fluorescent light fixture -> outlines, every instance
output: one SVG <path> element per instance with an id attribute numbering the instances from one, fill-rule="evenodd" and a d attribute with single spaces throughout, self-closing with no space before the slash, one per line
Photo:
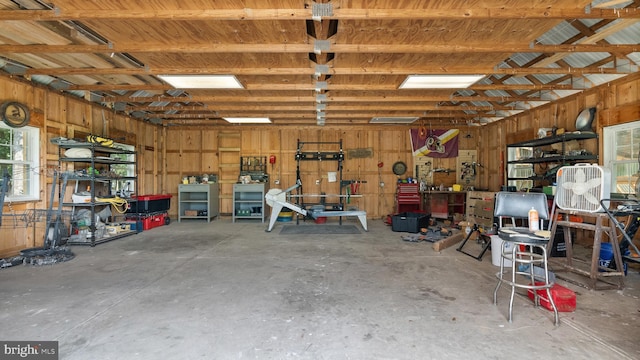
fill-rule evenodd
<path id="1" fill-rule="evenodd" d="M 268 118 L 248 117 L 239 117 L 237 118 L 223 117 L 223 119 L 230 123 L 271 123 L 271 120 Z"/>
<path id="2" fill-rule="evenodd" d="M 157 76 L 174 87 L 180 89 L 242 89 L 244 88 L 234 75 L 159 75 Z"/>
<path id="3" fill-rule="evenodd" d="M 418 117 L 375 117 L 371 119 L 369 123 L 388 124 L 409 124 L 414 122 L 420 118 Z"/>
<path id="4" fill-rule="evenodd" d="M 483 78 L 486 75 L 409 75 L 398 88 L 403 89 L 431 89 L 454 88 L 466 88 Z"/>

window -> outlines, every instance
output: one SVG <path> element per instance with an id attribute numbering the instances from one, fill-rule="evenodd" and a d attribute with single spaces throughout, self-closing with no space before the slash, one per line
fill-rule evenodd
<path id="1" fill-rule="evenodd" d="M 529 179 L 534 176 L 534 171 L 533 164 L 529 163 L 516 164 L 512 163 L 507 165 L 509 179 L 507 183 L 508 186 L 515 186 L 517 190 L 524 189 L 529 189 L 533 187 L 533 180 Z M 533 157 L 533 147 L 510 147 L 507 149 L 508 153 L 508 157 L 509 161 L 518 160 L 529 159 Z"/>
<path id="2" fill-rule="evenodd" d="M 610 169 L 611 173 L 611 193 L 635 194 L 635 184 L 638 178 L 639 165 L 640 137 L 640 121 L 628 123 L 604 128 L 604 166 Z"/>
<path id="3" fill-rule="evenodd" d="M 0 185 L 8 178 L 6 199 L 10 201 L 31 200 L 39 200 L 39 177 L 38 173 L 39 161 L 39 129 L 27 126 L 19 128 L 13 128 L 9 127 L 3 123 L 0 123 Z"/>
<path id="4" fill-rule="evenodd" d="M 135 171 L 136 171 L 134 164 L 117 164 L 111 166 L 111 171 L 115 172 L 121 179 L 111 182 L 111 194 L 126 193 L 131 193 L 135 191 L 135 184 L 131 181 L 136 175 Z M 135 154 L 111 154 L 109 157 L 124 161 L 135 162 Z M 119 143 L 114 143 L 113 146 L 124 150 L 135 152 L 135 146 Z"/>

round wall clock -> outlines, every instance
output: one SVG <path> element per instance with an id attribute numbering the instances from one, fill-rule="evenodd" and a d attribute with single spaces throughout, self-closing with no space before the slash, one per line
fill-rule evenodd
<path id="1" fill-rule="evenodd" d="M 21 103 L 17 102 L 10 101 L 8 102 L 4 102 L 0 107 L 0 116 L 2 116 L 2 121 L 8 125 L 8 126 L 16 128 L 25 126 L 29 123 L 30 119 L 30 112 L 27 106 Z"/>
<path id="2" fill-rule="evenodd" d="M 399 162 L 394 163 L 392 167 L 393 172 L 394 174 L 399 176 L 404 174 L 407 170 L 407 167 L 405 163 L 401 161 L 397 161 Z"/>

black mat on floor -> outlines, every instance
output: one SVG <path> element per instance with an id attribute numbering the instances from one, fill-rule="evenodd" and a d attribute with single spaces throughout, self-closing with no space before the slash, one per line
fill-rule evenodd
<path id="1" fill-rule="evenodd" d="M 354 225 L 329 225 L 315 224 L 313 225 L 284 225 L 279 233 L 282 234 L 349 234 L 359 234 L 362 232 Z"/>

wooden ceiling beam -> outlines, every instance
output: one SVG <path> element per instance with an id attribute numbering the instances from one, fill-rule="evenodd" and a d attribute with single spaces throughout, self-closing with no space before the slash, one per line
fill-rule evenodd
<path id="1" fill-rule="evenodd" d="M 600 41 L 611 35 L 624 29 L 630 26 L 635 23 L 640 22 L 640 19 L 627 20 L 624 19 L 596 33 L 591 36 L 584 38 L 578 41 L 578 44 L 584 45 L 591 44 L 595 44 Z M 558 61 L 570 55 L 569 53 L 556 53 L 535 64 L 534 67 L 545 67 Z"/>
<path id="2" fill-rule="evenodd" d="M 487 85 L 473 85 L 467 88 L 451 88 L 442 90 L 462 90 L 466 89 L 471 90 L 569 90 L 575 88 L 570 84 L 489 84 Z M 64 90 L 106 91 L 127 90 L 136 91 L 140 90 L 159 91 L 165 91 L 175 89 L 169 85 L 154 85 L 142 84 L 138 85 L 126 84 L 96 84 L 94 85 L 88 84 L 86 85 L 70 85 Z M 370 89 L 377 86 L 369 84 L 365 85 L 358 85 L 358 90 L 365 88 Z M 333 90 L 349 90 L 347 89 L 340 89 L 339 85 L 328 86 Z M 398 87 L 380 86 L 387 90 L 396 90 Z M 263 98 L 251 96 L 251 100 Z M 388 101 L 383 98 L 378 101 Z M 254 100 L 257 101 L 270 101 L 268 100 Z M 182 89 L 187 91 L 192 89 Z M 354 86 L 348 86 L 351 88 Z"/>
<path id="3" fill-rule="evenodd" d="M 491 106 L 466 106 L 462 105 L 440 106 L 436 104 L 411 103 L 407 104 L 402 104 L 367 102 L 363 101 L 356 105 L 345 105 L 330 103 L 326 104 L 326 111 L 352 111 L 381 109 L 388 110 L 445 111 L 489 111 L 496 110 Z M 254 105 L 250 103 L 232 104 L 218 104 L 205 107 L 190 107 L 180 108 L 172 107 L 171 110 L 187 113 L 193 111 L 200 112 L 204 110 L 211 111 L 234 111 L 238 110 L 249 111 L 315 111 L 315 103 L 305 104 L 297 103 L 275 104 L 260 104 Z M 160 112 L 164 109 L 149 107 L 140 107 L 128 106 L 129 111 L 155 111 Z"/>
<path id="4" fill-rule="evenodd" d="M 191 103 L 205 103 L 215 101 L 219 97 L 213 96 L 197 96 L 181 97 L 161 96 L 139 97 L 117 96 L 104 96 L 100 102 L 115 102 L 138 103 L 145 104 L 153 102 L 180 103 L 188 102 Z M 440 95 L 425 95 L 420 97 L 422 101 L 426 102 L 433 101 L 452 101 L 456 102 L 475 101 L 491 101 L 501 103 L 519 101 L 546 101 L 536 96 L 527 97 L 521 96 L 504 97 L 492 96 L 462 96 Z M 374 96 L 371 101 L 377 101 Z M 355 97 L 352 101 L 357 101 Z"/>
<path id="5" fill-rule="evenodd" d="M 312 20 L 312 8 L 300 9 L 216 9 L 194 10 L 177 9 L 159 10 L 136 10 L 118 11 L 95 9 L 69 10 L 57 8 L 51 10 L 0 10 L 0 20 L 58 21 L 75 20 L 122 20 L 173 21 L 206 21 L 219 20 L 232 21 L 269 20 Z M 634 8 L 613 9 L 595 8 L 586 9 L 573 7 L 564 8 L 524 8 L 518 7 L 446 9 L 394 9 L 373 8 L 375 9 L 333 8 L 333 15 L 322 19 L 350 20 L 397 20 L 402 19 L 413 20 L 417 19 L 430 20 L 444 19 L 448 20 L 501 19 L 541 19 L 548 20 L 574 18 L 587 19 L 601 19 L 640 18 L 640 9 Z"/>
<path id="6" fill-rule="evenodd" d="M 476 66 L 452 66 L 448 67 L 438 66 L 431 67 L 383 68 L 362 68 L 332 67 L 328 70 L 330 75 L 397 75 L 424 74 L 501 74 L 516 75 L 539 74 L 626 74 L 638 71 L 631 69 L 627 70 L 608 67 L 594 67 L 578 68 L 568 67 L 546 68 L 541 67 L 531 68 L 492 68 Z M 183 68 L 55 68 L 41 68 L 27 69 L 24 75 L 48 75 L 52 76 L 71 75 L 143 75 L 166 74 L 214 74 L 255 75 L 314 75 L 315 69 L 310 67 L 282 68 L 273 67 L 247 68 L 228 68 L 216 67 L 188 68 Z"/>
<path id="7" fill-rule="evenodd" d="M 424 119 L 452 118 L 457 119 L 475 119 L 479 117 L 494 117 L 497 115 L 491 114 L 474 114 L 452 113 L 426 113 L 428 114 L 413 112 L 415 113 L 407 112 L 403 112 L 402 114 L 385 112 L 349 113 L 341 112 L 343 113 L 327 113 L 327 120 L 343 118 L 360 119 L 365 119 L 368 121 L 374 117 L 394 117 L 403 116 L 416 117 Z M 272 119 L 295 119 L 299 117 L 294 114 L 290 114 L 289 116 L 272 114 L 268 117 Z M 314 116 L 306 119 L 316 119 L 315 114 Z"/>
<path id="8" fill-rule="evenodd" d="M 388 91 L 397 90 L 407 92 L 419 90 L 420 89 L 398 89 L 399 84 L 342 84 L 334 84 L 328 83 L 327 90 L 346 91 L 360 91 L 365 90 L 370 91 L 377 90 Z M 247 85 L 246 89 L 253 91 L 276 91 L 299 90 L 314 90 L 314 84 L 290 84 L 275 83 L 271 84 L 255 84 Z M 438 89 L 440 91 L 474 90 L 503 90 L 508 88 L 512 90 L 543 90 L 547 87 L 537 87 L 534 85 L 524 85 L 526 89 L 522 89 L 519 87 L 513 87 L 509 86 L 505 87 L 501 87 L 496 85 L 488 85 L 483 86 L 464 88 Z M 548 90 L 558 89 L 557 86 Z"/>
<path id="9" fill-rule="evenodd" d="M 192 119 L 182 120 L 178 119 L 176 120 L 162 120 L 162 124 L 166 126 L 182 126 L 192 128 L 215 127 L 219 129 L 231 128 L 237 126 L 236 124 L 231 124 L 219 119 Z M 311 123 L 307 120 L 301 119 L 275 119 L 271 118 L 272 124 L 255 124 L 243 125 L 243 128 L 253 127 L 258 128 L 272 126 L 294 126 L 300 129 L 310 129 L 317 130 L 318 128 L 315 122 Z M 386 128 L 394 124 L 369 124 L 371 118 L 355 119 L 347 117 L 347 118 L 326 119 L 324 127 L 360 126 L 369 129 L 373 126 L 382 126 Z M 477 119 L 433 119 L 429 122 L 441 126 L 458 126 L 462 125 L 466 126 L 470 123 L 476 123 Z M 407 127 L 404 124 L 394 126 Z"/>
<path id="10" fill-rule="evenodd" d="M 148 119 L 152 118 L 165 119 L 219 119 L 223 117 L 250 116 L 257 114 L 254 112 L 231 112 L 229 113 L 219 113 L 215 114 L 209 113 L 164 114 L 149 114 L 144 118 Z M 403 116 L 412 116 L 424 118 L 447 118 L 472 119 L 483 116 L 496 116 L 493 114 L 466 114 L 457 112 L 455 113 L 429 113 L 425 114 L 411 113 L 403 113 Z M 389 117 L 400 116 L 396 114 L 376 112 L 364 113 L 354 113 L 349 112 L 345 113 L 337 113 L 333 114 L 327 113 L 326 119 L 331 119 L 335 117 L 348 117 L 353 119 L 360 118 L 370 119 L 374 117 Z M 291 113 L 288 117 L 281 114 L 271 114 L 262 112 L 258 115 L 271 118 L 287 118 L 291 119 L 302 118 L 307 120 L 316 118 L 315 114 L 307 114 Z"/>
<path id="11" fill-rule="evenodd" d="M 518 110 L 515 106 L 494 105 L 486 106 L 465 106 L 465 104 L 459 105 L 440 105 L 433 104 L 416 107 L 411 111 L 471 111 L 482 112 Z M 192 106 L 176 107 L 172 106 L 160 107 L 141 105 L 143 106 L 127 105 L 124 111 L 129 112 L 138 111 L 160 113 L 175 112 L 177 111 L 181 113 L 209 111 L 215 113 L 223 112 L 229 110 L 212 106 Z M 340 107 L 333 106 L 329 106 L 325 109 L 332 112 L 339 111 L 345 111 L 345 106 L 340 105 Z M 384 107 L 385 110 L 401 110 L 394 107 Z M 304 109 L 311 112 L 315 111 L 314 107 L 308 107 Z M 290 109 L 288 108 L 283 111 L 299 111 L 296 109 Z M 240 109 L 241 112 L 244 107 L 239 107 L 231 110 Z M 350 107 L 346 110 L 354 108 Z"/>
<path id="12" fill-rule="evenodd" d="M 48 45 L 36 44 L 24 45 L 6 44 L 0 45 L 0 53 L 29 53 L 33 54 L 48 53 L 153 53 L 159 52 L 166 53 L 308 53 L 314 53 L 314 44 L 211 44 L 187 44 L 183 43 L 165 44 L 135 43 L 136 44 L 76 45 Z M 336 53 L 479 53 L 557 53 L 602 52 L 631 53 L 640 51 L 640 44 L 599 44 L 595 43 L 575 44 L 542 45 L 538 44 L 503 44 L 355 44 L 331 44 L 329 52 Z"/>

